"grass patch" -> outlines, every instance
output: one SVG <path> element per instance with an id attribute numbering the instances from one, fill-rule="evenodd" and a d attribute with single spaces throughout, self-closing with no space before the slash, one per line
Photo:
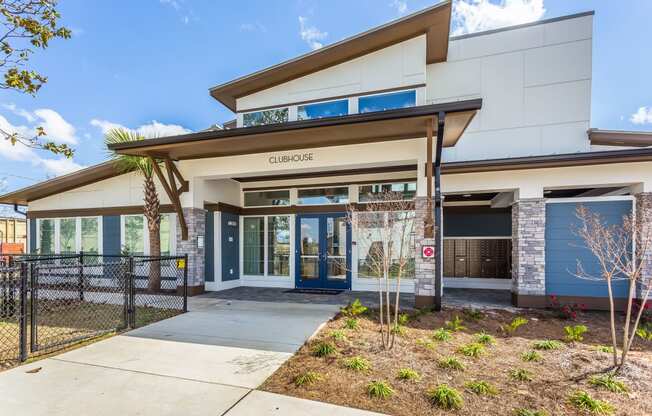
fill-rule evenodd
<path id="1" fill-rule="evenodd" d="M 519 316 L 515 318 L 508 324 L 506 325 L 501 325 L 500 328 L 504 333 L 508 335 L 512 335 L 517 329 L 526 324 L 529 322 L 526 318 Z"/>
<path id="2" fill-rule="evenodd" d="M 628 393 L 628 387 L 622 382 L 616 379 L 615 378 L 614 374 L 610 373 L 605 375 L 594 376 L 590 378 L 589 383 L 592 386 L 610 391 L 616 393 Z"/>
<path id="3" fill-rule="evenodd" d="M 391 332 L 396 335 L 400 336 L 404 336 L 407 334 L 407 330 L 406 329 L 403 325 L 397 324 L 391 328 Z"/>
<path id="4" fill-rule="evenodd" d="M 329 335 L 330 335 L 330 337 L 337 341 L 346 341 L 347 339 L 346 334 L 343 330 L 339 329 L 335 330 L 332 330 Z"/>
<path id="5" fill-rule="evenodd" d="M 486 396 L 499 394 L 497 388 L 491 384 L 485 381 L 481 380 L 473 380 L 475 381 L 470 381 L 465 384 L 466 389 L 476 394 Z"/>
<path id="6" fill-rule="evenodd" d="M 451 331 L 444 328 L 439 328 L 433 332 L 432 338 L 438 341 L 448 341 L 452 339 L 452 333 Z"/>
<path id="7" fill-rule="evenodd" d="M 524 408 L 519 408 L 521 409 L 516 409 L 514 413 L 515 416 L 549 416 L 548 412 L 544 410 L 532 410 Z"/>
<path id="8" fill-rule="evenodd" d="M 337 353 L 337 349 L 335 345 L 330 342 L 324 341 L 320 341 L 315 344 L 312 349 L 312 355 L 319 357 L 327 357 L 333 355 Z"/>
<path id="9" fill-rule="evenodd" d="M 358 330 L 359 328 L 359 320 L 356 318 L 347 318 L 344 322 L 344 328 L 351 330 Z"/>
<path id="10" fill-rule="evenodd" d="M 509 375 L 511 379 L 518 381 L 525 382 L 529 382 L 533 380 L 533 376 L 531 372 L 525 369 L 520 368 L 518 369 L 514 369 L 509 372 Z"/>
<path id="11" fill-rule="evenodd" d="M 410 368 L 402 368 L 398 371 L 397 378 L 404 381 L 416 381 L 420 380 L 421 376 L 418 372 Z"/>
<path id="12" fill-rule="evenodd" d="M 346 368 L 354 371 L 361 372 L 367 371 L 371 369 L 371 366 L 368 360 L 359 356 L 355 356 L 350 358 L 344 359 L 341 364 Z"/>
<path id="13" fill-rule="evenodd" d="M 569 398 L 569 402 L 578 409 L 591 414 L 608 416 L 614 414 L 615 410 L 614 406 L 607 402 L 592 398 L 586 391 L 578 390 L 571 394 Z"/>
<path id="14" fill-rule="evenodd" d="M 454 357 L 447 357 L 440 359 L 438 362 L 438 366 L 441 368 L 445 369 L 449 369 L 459 371 L 463 371 L 465 370 L 465 366 L 458 359 Z"/>
<path id="15" fill-rule="evenodd" d="M 462 408 L 463 404 L 463 399 L 461 394 L 455 389 L 445 384 L 441 384 L 428 390 L 426 394 L 430 403 L 443 409 L 452 410 L 456 410 Z"/>
<path id="16" fill-rule="evenodd" d="M 475 334 L 475 342 L 484 345 L 488 346 L 495 345 L 496 341 L 495 337 L 484 332 L 479 333 Z"/>
<path id="17" fill-rule="evenodd" d="M 416 344 L 420 346 L 429 350 L 435 350 L 436 346 L 435 343 L 427 339 L 426 339 L 421 338 L 416 340 Z"/>
<path id="18" fill-rule="evenodd" d="M 588 328 L 584 325 L 577 325 L 573 326 L 564 326 L 565 336 L 565 340 L 569 342 L 580 342 L 584 340 L 583 335 L 588 332 Z"/>
<path id="19" fill-rule="evenodd" d="M 601 345 L 597 345 L 595 348 L 596 351 L 604 353 L 612 353 L 614 352 L 614 348 L 611 346 Z"/>
<path id="20" fill-rule="evenodd" d="M 456 332 L 466 330 L 466 328 L 463 324 L 463 321 L 457 314 L 453 319 L 449 321 L 445 321 L 445 328 L 450 331 L 452 332 Z"/>
<path id="21" fill-rule="evenodd" d="M 460 346 L 457 350 L 457 352 L 468 357 L 477 358 L 485 353 L 485 348 L 483 344 L 477 343 L 472 343 Z"/>
<path id="22" fill-rule="evenodd" d="M 540 341 L 535 341 L 532 345 L 532 347 L 536 350 L 555 350 L 560 348 L 564 345 L 562 343 L 556 340 L 538 340 Z"/>
<path id="23" fill-rule="evenodd" d="M 542 362 L 543 358 L 539 352 L 532 350 L 528 351 L 521 354 L 521 359 L 526 362 Z"/>
<path id="24" fill-rule="evenodd" d="M 295 387 L 300 387 L 313 384 L 319 381 L 323 380 L 323 376 L 319 373 L 314 371 L 307 371 L 295 377 L 294 381 Z"/>
<path id="25" fill-rule="evenodd" d="M 390 384 L 383 380 L 375 381 L 370 382 L 367 386 L 367 392 L 370 397 L 375 398 L 386 399 L 391 397 L 395 393 L 393 389 Z"/>

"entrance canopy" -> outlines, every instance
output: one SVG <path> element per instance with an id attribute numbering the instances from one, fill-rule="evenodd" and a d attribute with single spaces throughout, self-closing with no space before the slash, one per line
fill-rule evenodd
<path id="1" fill-rule="evenodd" d="M 445 129 L 442 143 L 444 147 L 451 147 L 455 145 L 475 115 L 482 105 L 482 99 L 471 100 L 429 105 L 328 118 L 297 121 L 275 124 L 202 132 L 162 138 L 150 139 L 144 141 L 109 145 L 109 149 L 122 154 L 177 160 L 217 157 L 285 150 L 333 146 L 426 137 L 429 125 L 437 134 L 438 114 L 445 113 Z"/>

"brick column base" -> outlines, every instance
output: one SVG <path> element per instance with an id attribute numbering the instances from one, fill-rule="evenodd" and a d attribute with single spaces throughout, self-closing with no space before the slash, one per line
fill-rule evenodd
<path id="1" fill-rule="evenodd" d="M 515 306 L 545 306 L 546 302 L 545 295 L 545 200 L 541 198 L 516 201 L 512 207 L 512 301 Z"/>
<path id="2" fill-rule="evenodd" d="M 422 246 L 432 245 L 437 246 L 435 238 L 425 238 L 425 223 L 428 216 L 428 202 L 426 197 L 417 197 L 415 200 L 415 224 L 414 228 L 415 234 L 415 286 L 414 290 L 415 296 L 415 307 L 421 308 L 434 306 L 436 293 L 435 282 L 435 258 L 423 258 L 421 254 L 422 250 Z M 438 247 L 436 255 L 440 255 Z M 432 205 L 434 208 L 434 200 Z"/>
<path id="3" fill-rule="evenodd" d="M 188 239 L 184 241 L 181 238 L 181 228 L 177 220 L 177 245 L 176 250 L 178 255 L 188 254 L 188 295 L 193 296 L 204 292 L 205 277 L 204 273 L 205 251 L 204 247 L 198 247 L 198 237 L 201 236 L 205 238 L 205 225 L 206 211 L 198 208 L 184 208 L 183 210 L 188 229 Z"/>

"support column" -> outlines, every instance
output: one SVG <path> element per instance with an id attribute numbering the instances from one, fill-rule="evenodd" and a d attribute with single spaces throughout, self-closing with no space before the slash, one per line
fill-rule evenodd
<path id="1" fill-rule="evenodd" d="M 515 306 L 528 307 L 546 307 L 545 288 L 545 200 L 541 198 L 519 200 L 512 205 L 512 302 Z"/>
<path id="2" fill-rule="evenodd" d="M 176 250 L 178 255 L 188 254 L 188 294 L 192 296 L 203 293 L 205 286 L 204 264 L 205 260 L 205 246 L 199 247 L 199 240 L 205 240 L 205 227 L 206 212 L 204 209 L 196 208 L 182 208 L 186 222 L 188 233 L 188 238 L 183 241 L 179 221 L 177 221 L 177 245 Z"/>
<path id="3" fill-rule="evenodd" d="M 641 232 L 645 233 L 652 234 L 652 192 L 643 192 L 635 194 L 636 202 L 636 218 L 640 228 L 641 228 Z M 645 278 L 652 279 L 652 248 L 651 246 L 647 253 L 643 255 L 641 259 L 643 263 L 642 272 L 642 276 Z"/>
<path id="4" fill-rule="evenodd" d="M 422 246 L 436 245 L 436 238 L 428 238 L 425 236 L 426 228 L 426 221 L 429 215 L 432 215 L 431 208 L 432 204 L 428 204 L 428 197 L 417 197 L 415 200 L 415 224 L 414 228 L 415 234 L 415 307 L 420 308 L 431 307 L 435 307 L 436 287 L 435 281 L 436 271 L 436 258 L 422 258 Z"/>

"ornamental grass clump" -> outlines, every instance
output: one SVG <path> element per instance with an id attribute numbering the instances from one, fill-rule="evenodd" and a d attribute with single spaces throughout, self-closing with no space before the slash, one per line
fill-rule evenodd
<path id="1" fill-rule="evenodd" d="M 514 415 L 517 416 L 549 416 L 548 412 L 544 410 L 532 410 L 524 408 L 520 408 L 515 410 Z"/>
<path id="2" fill-rule="evenodd" d="M 370 397 L 375 398 L 386 399 L 391 397 L 395 393 L 393 389 L 390 384 L 383 380 L 377 381 L 371 381 L 367 386 L 367 392 Z"/>
<path id="3" fill-rule="evenodd" d="M 362 357 L 358 356 L 353 357 L 342 360 L 342 365 L 348 369 L 359 372 L 364 372 L 370 370 L 371 366 L 368 360 Z"/>
<path id="4" fill-rule="evenodd" d="M 417 381 L 421 378 L 420 374 L 416 371 L 410 368 L 401 368 L 398 372 L 397 377 L 399 380 L 408 381 Z"/>
<path id="5" fill-rule="evenodd" d="M 443 409 L 450 410 L 456 410 L 462 408 L 463 404 L 463 398 L 459 391 L 445 384 L 441 384 L 427 391 L 427 396 L 430 403 Z"/>
<path id="6" fill-rule="evenodd" d="M 439 328 L 433 332 L 432 338 L 438 341 L 448 341 L 452 339 L 452 335 L 451 331 L 448 330 L 443 328 Z"/>
<path id="7" fill-rule="evenodd" d="M 556 340 L 542 340 L 538 341 L 535 341 L 532 345 L 533 348 L 537 350 L 555 350 L 560 348 L 564 345 L 562 343 Z"/>
<path id="8" fill-rule="evenodd" d="M 466 383 L 465 385 L 466 389 L 478 395 L 485 396 L 492 396 L 498 394 L 497 388 L 491 384 L 485 381 L 481 380 L 475 380 Z"/>
<path id="9" fill-rule="evenodd" d="M 330 337 L 337 341 L 346 341 L 347 339 L 346 335 L 344 331 L 340 329 L 336 330 L 332 330 L 330 333 Z"/>
<path id="10" fill-rule="evenodd" d="M 519 316 L 519 317 L 514 318 L 509 324 L 500 326 L 501 330 L 507 335 L 511 335 L 519 328 L 524 325 L 528 323 L 528 320 L 524 318 Z"/>
<path id="11" fill-rule="evenodd" d="M 475 342 L 486 346 L 496 345 L 496 341 L 495 337 L 484 332 L 479 333 L 475 334 Z"/>
<path id="12" fill-rule="evenodd" d="M 359 329 L 359 320 L 356 318 L 347 318 L 344 322 L 344 328 L 351 330 L 355 330 Z"/>
<path id="13" fill-rule="evenodd" d="M 314 371 L 307 371 L 295 377 L 294 381 L 295 387 L 301 387 L 305 385 L 310 385 L 322 380 L 323 376 L 319 373 Z"/>
<path id="14" fill-rule="evenodd" d="M 569 402 L 574 406 L 581 411 L 595 415 L 608 416 L 613 415 L 615 411 L 615 407 L 608 402 L 592 398 L 587 392 L 580 390 L 573 392 L 569 398 Z"/>
<path id="15" fill-rule="evenodd" d="M 614 393 L 620 393 L 620 394 L 628 392 L 628 388 L 626 384 L 616 379 L 614 373 L 604 374 L 605 375 L 594 376 L 589 379 L 589 384 L 592 386 L 610 391 Z"/>
<path id="16" fill-rule="evenodd" d="M 463 371 L 465 370 L 465 366 L 457 359 L 453 357 L 447 357 L 440 359 L 438 362 L 438 366 L 441 368 L 445 369 L 449 369 L 459 371 Z"/>
<path id="17" fill-rule="evenodd" d="M 573 326 L 565 326 L 564 329 L 566 335 L 565 340 L 569 342 L 580 342 L 584 340 L 583 335 L 588 332 L 588 328 L 584 325 L 577 325 Z"/>
<path id="18" fill-rule="evenodd" d="M 466 318 L 473 321 L 477 321 L 481 320 L 485 318 L 485 314 L 481 311 L 476 309 L 463 309 L 463 313 Z"/>
<path id="19" fill-rule="evenodd" d="M 528 351 L 521 354 L 521 359 L 526 362 L 539 362 L 543 361 L 543 357 L 537 351 L 531 350 L 532 351 Z"/>
<path id="20" fill-rule="evenodd" d="M 511 370 L 509 374 L 511 379 L 518 381 L 525 382 L 529 382 L 533 380 L 533 377 L 532 373 L 525 369 L 520 368 L 518 369 Z"/>
<path id="21" fill-rule="evenodd" d="M 312 355 L 319 357 L 327 357 L 333 355 L 337 353 L 337 348 L 333 343 L 326 341 L 320 341 L 315 344 L 312 349 Z"/>
<path id="22" fill-rule="evenodd" d="M 471 343 L 464 345 L 460 346 L 457 350 L 457 352 L 465 356 L 469 357 L 476 358 L 484 354 L 485 350 L 484 344 L 476 343 Z"/>
<path id="23" fill-rule="evenodd" d="M 461 324 L 463 324 L 463 320 L 457 315 L 450 321 L 445 321 L 445 328 L 452 332 L 456 332 L 465 330 L 467 328 Z"/>
<path id="24" fill-rule="evenodd" d="M 369 309 L 362 304 L 360 300 L 356 298 L 355 300 L 348 305 L 340 309 L 341 313 L 346 316 L 351 317 L 355 317 L 363 314 Z"/>
<path id="25" fill-rule="evenodd" d="M 595 347 L 595 349 L 596 351 L 604 353 L 608 353 L 612 354 L 614 352 L 614 348 L 612 346 L 600 345 L 599 345 Z"/>

